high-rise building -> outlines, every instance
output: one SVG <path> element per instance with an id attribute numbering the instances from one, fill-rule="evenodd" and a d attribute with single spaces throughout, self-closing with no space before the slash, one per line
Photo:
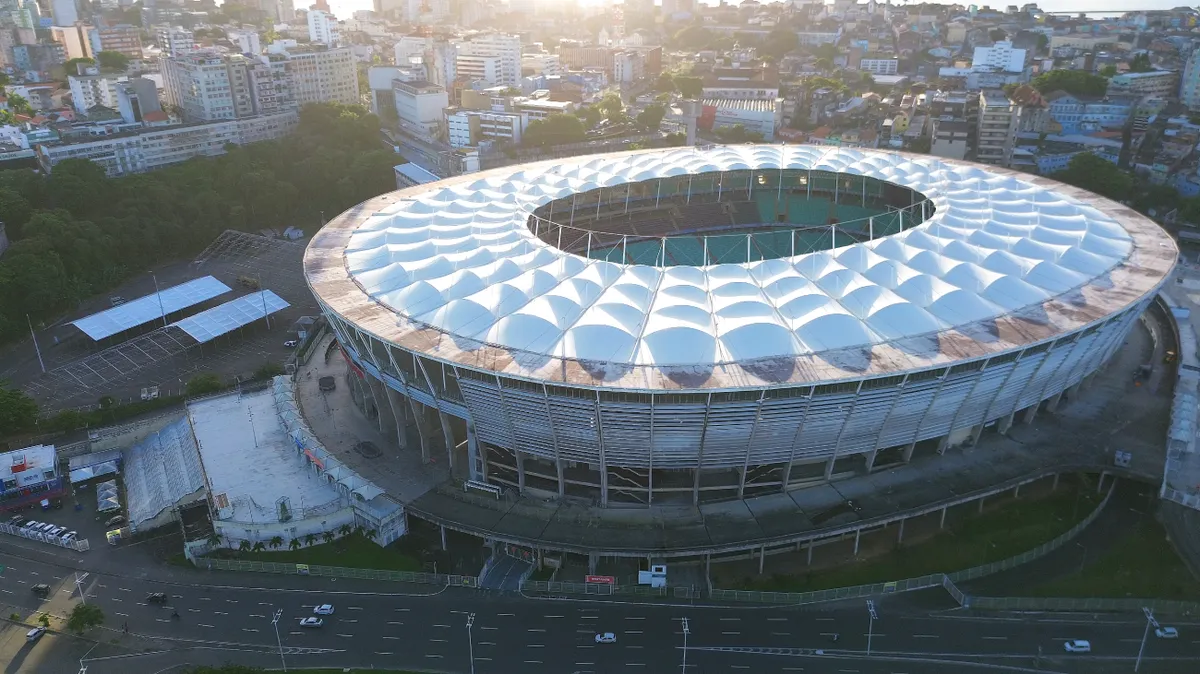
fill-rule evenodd
<path id="1" fill-rule="evenodd" d="M 1181 79 L 1179 97 L 1183 104 L 1193 111 L 1200 110 L 1200 49 L 1194 49 L 1187 60 Z"/>
<path id="2" fill-rule="evenodd" d="M 163 76 L 165 99 L 168 104 L 179 108 L 185 121 L 196 122 L 241 118 L 276 113 L 293 107 L 287 60 L 281 57 L 271 58 L 265 56 L 227 55 L 205 50 L 176 57 L 162 59 L 161 70 Z"/>
<path id="3" fill-rule="evenodd" d="M 458 76 L 474 81 L 483 81 L 490 85 L 503 85 L 501 71 L 501 61 L 499 57 L 488 56 L 465 55 L 461 54 L 457 56 L 456 69 Z"/>
<path id="4" fill-rule="evenodd" d="M 123 54 L 131 59 L 139 60 L 143 58 L 143 47 L 139 27 L 127 24 L 112 26 L 103 26 L 89 29 L 88 36 L 93 52 L 109 51 Z"/>
<path id="5" fill-rule="evenodd" d="M 174 57 L 185 55 L 197 49 L 193 32 L 180 26 L 159 26 L 156 32 L 157 45 L 164 51 L 167 56 Z"/>
<path id="6" fill-rule="evenodd" d="M 336 17 L 328 12 L 319 10 L 308 11 L 307 17 L 309 37 L 313 43 L 326 45 L 330 47 L 337 47 L 340 41 L 340 31 Z"/>
<path id="7" fill-rule="evenodd" d="M 73 105 L 77 113 L 81 115 L 87 115 L 90 109 L 98 105 L 114 110 L 118 108 L 117 90 L 119 85 L 129 79 L 125 76 L 99 72 L 97 68 L 91 67 L 83 74 L 73 74 L 68 76 L 68 84 L 72 95 Z"/>
<path id="8" fill-rule="evenodd" d="M 473 37 L 470 41 L 458 44 L 458 54 L 460 63 L 463 56 L 492 57 L 499 59 L 499 81 L 494 83 L 509 86 L 520 86 L 521 74 L 521 42 L 519 36 L 494 33 L 490 33 Z"/>
<path id="9" fill-rule="evenodd" d="M 250 54 L 259 54 L 263 52 L 260 35 L 255 31 L 251 30 L 245 30 L 243 31 L 230 31 L 228 37 L 237 45 L 240 52 Z"/>
<path id="10" fill-rule="evenodd" d="M 79 21 L 79 17 L 76 0 L 51 0 L 51 9 L 53 21 L 55 26 L 71 26 Z"/>
<path id="11" fill-rule="evenodd" d="M 396 112 L 401 127 L 419 136 L 428 137 L 437 136 L 443 119 L 443 110 L 448 106 L 448 95 L 445 89 L 427 81 L 407 82 L 395 80 L 393 84 Z"/>
<path id="12" fill-rule="evenodd" d="M 51 39 L 62 45 L 65 51 L 67 60 L 79 58 L 93 58 L 94 54 L 88 33 L 92 28 L 84 24 L 73 24 L 65 26 L 55 26 L 50 28 Z"/>
<path id="13" fill-rule="evenodd" d="M 143 77 L 139 77 L 129 81 L 119 84 L 116 89 L 117 109 L 126 123 L 140 122 L 145 123 L 166 122 L 167 116 L 162 111 L 158 97 L 156 84 L 153 80 Z"/>
<path id="14" fill-rule="evenodd" d="M 351 105 L 361 104 L 356 62 L 350 48 L 331 49 L 314 46 L 277 50 L 274 54 L 286 58 L 290 74 L 291 92 L 296 105 L 321 102 L 333 102 Z"/>
<path id="15" fill-rule="evenodd" d="M 431 36 L 415 35 L 405 35 L 398 40 L 394 48 L 395 64 L 403 66 L 408 65 L 418 60 L 425 69 L 428 81 L 448 89 L 457 77 L 457 45 Z"/>
<path id="16" fill-rule="evenodd" d="M 1007 167 L 1012 157 L 1019 120 L 1018 107 L 1002 90 L 992 89 L 980 92 L 979 118 L 976 137 L 975 160 L 982 163 Z"/>

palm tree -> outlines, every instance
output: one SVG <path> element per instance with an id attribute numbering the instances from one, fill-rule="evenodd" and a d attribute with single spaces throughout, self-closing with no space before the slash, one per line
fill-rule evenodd
<path id="1" fill-rule="evenodd" d="M 31 106 L 27 99 L 15 93 L 8 93 L 8 107 L 15 114 L 32 115 L 33 111 Z"/>
<path id="2" fill-rule="evenodd" d="M 243 552 L 251 550 L 251 543 L 247 540 L 241 540 L 238 546 L 238 550 Z"/>
<path id="3" fill-rule="evenodd" d="M 252 550 L 255 552 L 261 552 L 266 548 L 266 544 L 262 541 L 256 541 L 253 545 Z"/>
<path id="4" fill-rule="evenodd" d="M 294 551 L 299 549 L 302 545 L 301 541 L 297 538 L 292 538 L 289 544 L 289 548 Z"/>
<path id="5" fill-rule="evenodd" d="M 284 540 L 282 537 L 277 535 L 270 539 L 269 543 L 269 547 L 273 549 L 278 549 L 284 545 Z"/>
<path id="6" fill-rule="evenodd" d="M 335 536 L 333 532 L 329 531 L 324 531 L 322 537 L 325 543 L 330 543 L 334 540 Z"/>
<path id="7" fill-rule="evenodd" d="M 343 537 L 350 535 L 353 529 L 352 529 L 351 525 L 347 524 L 342 524 L 338 530 L 339 534 Z"/>
<path id="8" fill-rule="evenodd" d="M 310 546 L 314 544 L 317 539 L 316 535 L 311 533 L 306 535 L 304 539 L 306 545 Z"/>
<path id="9" fill-rule="evenodd" d="M 206 541 L 210 546 L 214 547 L 219 547 L 222 543 L 222 537 L 214 531 L 207 537 Z"/>

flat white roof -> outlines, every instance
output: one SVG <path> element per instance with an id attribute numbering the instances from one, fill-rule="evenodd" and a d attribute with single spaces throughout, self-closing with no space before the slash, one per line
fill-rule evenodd
<path id="1" fill-rule="evenodd" d="M 78 328 L 94 340 L 99 340 L 152 321 L 161 317 L 208 300 L 230 291 L 228 286 L 211 276 L 205 276 L 154 293 L 72 322 Z"/>
<path id="2" fill-rule="evenodd" d="M 394 170 L 418 184 L 433 182 L 441 179 L 438 176 L 422 168 L 416 164 L 411 162 L 395 166 Z"/>
<path id="3" fill-rule="evenodd" d="M 56 453 L 54 445 L 36 445 L 0 454 L 0 480 L 10 480 L 16 478 L 20 487 L 44 481 L 43 475 L 46 470 L 53 471 L 55 467 L 55 461 Z M 29 479 L 36 475 L 37 479 Z"/>
<path id="4" fill-rule="evenodd" d="M 173 324 L 181 329 L 200 343 L 204 343 L 238 328 L 288 307 L 288 303 L 270 290 L 263 290 L 219 305 Z"/>
<path id="5" fill-rule="evenodd" d="M 273 391 L 269 388 L 257 393 L 221 396 L 188 404 L 188 411 L 213 502 L 217 506 L 219 519 L 243 522 L 278 522 L 278 500 L 286 497 L 290 502 L 287 509 L 297 519 L 302 519 L 305 513 L 337 501 L 341 498 L 336 488 L 318 476 L 298 453 L 279 416 Z"/>

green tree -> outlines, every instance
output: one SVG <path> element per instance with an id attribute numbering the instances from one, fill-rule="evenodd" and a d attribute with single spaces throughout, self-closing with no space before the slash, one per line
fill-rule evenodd
<path id="1" fill-rule="evenodd" d="M 1105 78 L 1111 78 L 1117 74 L 1117 69 L 1115 65 L 1110 64 L 1104 66 L 1098 70 L 1098 75 Z"/>
<path id="2" fill-rule="evenodd" d="M 1143 52 L 1136 55 L 1130 60 L 1129 64 L 1130 72 L 1137 73 L 1150 72 L 1154 69 L 1148 53 Z"/>
<path id="3" fill-rule="evenodd" d="M 305 535 L 304 539 L 306 545 L 311 546 L 316 542 L 317 538 L 315 534 L 310 533 L 310 534 Z"/>
<path id="4" fill-rule="evenodd" d="M 731 144 L 753 142 L 761 142 L 763 138 L 762 134 L 748 130 L 742 125 L 738 124 L 733 126 L 716 129 L 714 133 L 722 142 Z"/>
<path id="5" fill-rule="evenodd" d="M 640 111 L 636 118 L 638 124 L 648 131 L 657 131 L 666 113 L 666 109 L 661 105 L 657 104 L 653 104 Z"/>
<path id="6" fill-rule="evenodd" d="M 761 53 L 775 60 L 779 60 L 799 47 L 798 37 L 795 31 L 781 28 L 777 28 L 768 33 L 760 49 Z"/>
<path id="7" fill-rule="evenodd" d="M 0 222 L 4 222 L 6 227 L 6 234 L 11 241 L 22 238 L 22 231 L 32 214 L 32 208 L 27 199 L 15 190 L 7 187 L 0 187 Z"/>
<path id="8" fill-rule="evenodd" d="M 661 93 L 669 93 L 675 91 L 675 83 L 671 74 L 667 72 L 662 73 L 656 78 L 654 86 L 654 91 Z"/>
<path id="9" fill-rule="evenodd" d="M 124 72 L 127 68 L 130 60 L 128 56 L 120 52 L 112 51 L 101 51 L 96 54 L 96 58 L 101 68 L 111 70 Z"/>
<path id="10" fill-rule="evenodd" d="M 989 31 L 988 36 L 992 42 L 1001 42 L 1007 40 L 1007 33 L 1002 29 L 998 28 L 994 28 Z"/>
<path id="11" fill-rule="evenodd" d="M 293 551 L 300 549 L 302 546 L 301 540 L 298 538 L 292 538 L 289 543 L 289 549 Z"/>
<path id="12" fill-rule="evenodd" d="M 1078 70 L 1064 70 L 1051 70 L 1032 79 L 1031 85 L 1041 93 L 1046 94 L 1060 90 L 1072 94 L 1090 96 L 1102 96 L 1106 92 L 1108 83 L 1105 77 Z"/>
<path id="13" fill-rule="evenodd" d="M 1037 39 L 1037 52 L 1044 52 L 1048 49 L 1050 42 L 1049 38 L 1047 35 L 1039 33 Z"/>
<path id="14" fill-rule="evenodd" d="M 1123 171 L 1114 164 L 1094 154 L 1085 152 L 1072 156 L 1067 168 L 1054 174 L 1055 179 L 1090 191 L 1101 196 L 1120 201 L 1131 197 L 1134 186 L 1134 178 L 1128 173 Z"/>
<path id="15" fill-rule="evenodd" d="M 613 92 L 604 95 L 597 105 L 604 114 L 610 118 L 624 110 L 624 103 L 620 95 Z"/>
<path id="16" fill-rule="evenodd" d="M 74 58 L 65 62 L 63 66 L 64 70 L 67 75 L 77 75 L 78 71 L 77 67 L 80 65 L 93 66 L 96 64 L 95 60 L 90 58 Z"/>
<path id="17" fill-rule="evenodd" d="M 708 47 L 713 40 L 713 35 L 711 31 L 700 25 L 693 24 L 682 29 L 676 32 L 673 37 L 673 43 L 677 48 L 688 50 L 697 51 Z"/>
<path id="18" fill-rule="evenodd" d="M 700 97 L 702 93 L 703 84 L 701 78 L 692 76 L 676 76 L 674 80 L 680 94 L 686 99 L 696 99 Z"/>
<path id="19" fill-rule="evenodd" d="M 224 388 L 224 384 L 220 376 L 215 373 L 208 372 L 199 374 L 189 379 L 186 385 L 186 394 L 193 397 L 218 392 Z"/>
<path id="20" fill-rule="evenodd" d="M 261 552 L 265 550 L 266 544 L 262 541 L 256 541 L 251 548 L 253 552 Z"/>
<path id="21" fill-rule="evenodd" d="M 0 437 L 6 437 L 32 428 L 37 419 L 38 407 L 34 400 L 19 390 L 0 383 Z"/>
<path id="22" fill-rule="evenodd" d="M 284 544 L 284 540 L 281 536 L 275 535 L 277 536 L 272 537 L 268 543 L 270 548 L 275 549 L 281 548 Z"/>
<path id="23" fill-rule="evenodd" d="M 247 540 L 240 540 L 238 546 L 238 550 L 241 552 L 249 552 L 252 548 L 251 543 Z"/>
<path id="24" fill-rule="evenodd" d="M 101 608 L 94 603 L 79 603 L 74 606 L 68 616 L 67 627 L 69 630 L 80 634 L 93 627 L 97 627 L 103 625 L 105 621 L 105 616 Z"/>
<path id="25" fill-rule="evenodd" d="M 353 527 L 349 524 L 344 524 L 339 526 L 338 530 L 339 534 L 343 537 L 350 535 L 352 533 Z"/>
<path id="26" fill-rule="evenodd" d="M 530 122 L 523 137 L 524 144 L 537 147 L 544 147 L 563 144 L 582 142 L 586 137 L 584 126 L 578 117 L 566 114 L 553 114 L 542 120 L 537 120 Z"/>
<path id="27" fill-rule="evenodd" d="M 32 107 L 26 98 L 18 94 L 8 92 L 7 96 L 9 109 L 15 114 L 32 115 L 33 111 Z"/>

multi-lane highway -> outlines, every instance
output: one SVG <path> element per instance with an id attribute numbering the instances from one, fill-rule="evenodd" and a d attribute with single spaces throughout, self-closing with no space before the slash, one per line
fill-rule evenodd
<path id="1" fill-rule="evenodd" d="M 79 582 L 89 600 L 105 609 L 108 628 L 163 639 L 176 645 L 265 653 L 276 651 L 274 612 L 280 611 L 279 638 L 290 664 L 393 667 L 467 673 L 473 652 L 476 672 L 549 671 L 576 672 L 682 672 L 685 617 L 687 621 L 688 672 L 863 672 L 960 671 L 970 663 L 1066 671 L 1098 671 L 1098 667 L 1118 664 L 1128 669 L 1140 646 L 1144 623 L 1136 616 L 972 616 L 959 612 L 922 608 L 901 594 L 877 601 L 879 619 L 871 623 L 863 601 L 803 608 L 716 607 L 630 603 L 615 601 L 566 601 L 356 581 L 270 576 L 226 576 L 186 572 L 173 583 L 91 572 Z M 0 553 L 0 563 L 8 566 L 0 578 L 0 604 L 65 615 L 80 598 L 72 570 Z M 1200 623 L 1176 623 L 1182 636 L 1176 640 L 1149 639 L 1142 672 L 1191 671 L 1200 655 Z M 335 611 L 319 629 L 299 625 L 321 603 L 333 603 Z M 1062 644 L 1069 639 L 1090 639 L 1094 650 L 1090 655 L 1067 655 Z M 55 591 L 44 603 L 29 588 L 38 583 L 49 583 Z M 152 591 L 168 594 L 167 607 L 145 601 Z M 617 643 L 596 644 L 596 633 L 614 632 Z M 469 614 L 475 614 L 469 634 L 466 627 Z"/>

